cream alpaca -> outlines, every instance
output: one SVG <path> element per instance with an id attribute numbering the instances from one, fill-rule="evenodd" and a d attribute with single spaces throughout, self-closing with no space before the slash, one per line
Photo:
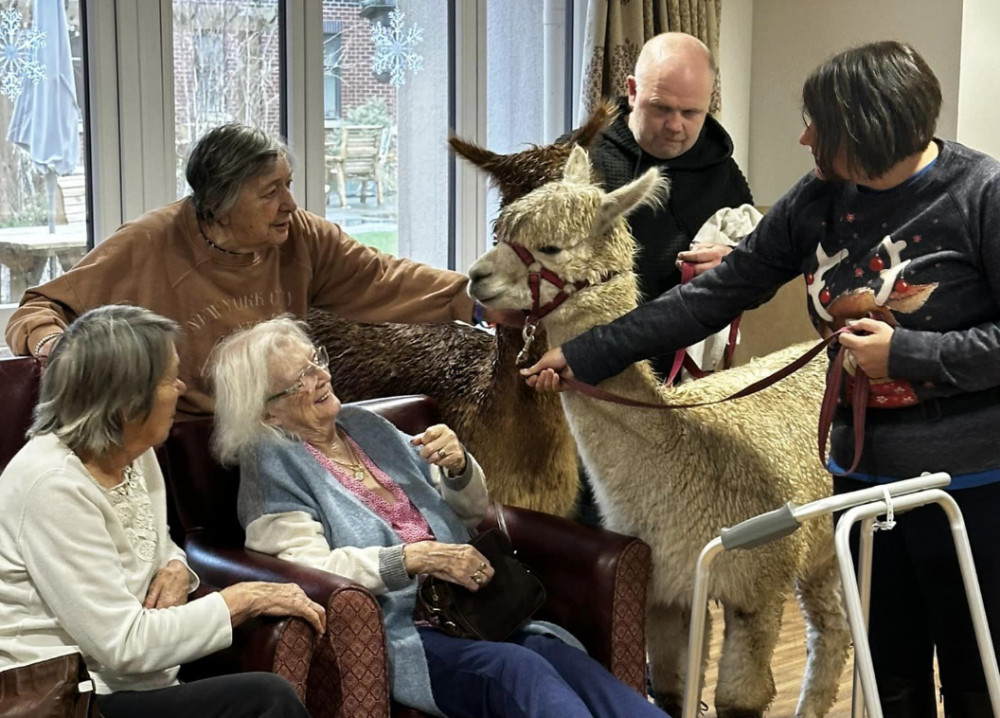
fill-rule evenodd
<path id="1" fill-rule="evenodd" d="M 608 528 L 641 537 L 653 548 L 654 571 L 647 624 L 653 686 L 675 711 L 681 702 L 694 567 L 699 551 L 722 528 L 790 501 L 804 503 L 831 493 L 831 479 L 815 457 L 815 431 L 825 368 L 819 359 L 790 378 L 757 395 L 727 404 L 690 410 L 659 412 L 603 403 L 574 392 L 563 393 L 562 402 Z M 504 208 L 495 224 L 499 244 L 471 267 L 471 294 L 490 306 L 525 309 L 531 306 L 526 267 L 507 243 L 523 244 L 539 262 L 567 281 L 588 280 L 594 285 L 577 292 L 542 322 L 555 346 L 595 325 L 609 322 L 636 306 L 636 282 L 632 273 L 634 245 L 624 218 L 630 211 L 661 196 L 667 187 L 655 169 L 609 195 L 591 182 L 587 151 L 576 147 L 567 162 L 563 178 L 543 186 Z M 831 522 L 815 520 L 791 536 L 764 547 L 725 555 L 714 566 L 710 595 L 723 603 L 727 628 L 715 701 L 719 717 L 760 716 L 776 694 L 769 664 L 776 644 L 783 603 L 793 585 L 807 621 L 809 657 L 797 715 L 811 717 L 826 715 L 833 702 L 850 643 L 834 560 Z M 675 388 L 660 387 L 645 361 L 602 383 L 602 388 L 645 401 L 693 402 L 726 396 L 790 361 L 802 348 L 792 348 L 745 366 Z M 553 286 L 542 283 L 542 302 L 555 295 Z"/>

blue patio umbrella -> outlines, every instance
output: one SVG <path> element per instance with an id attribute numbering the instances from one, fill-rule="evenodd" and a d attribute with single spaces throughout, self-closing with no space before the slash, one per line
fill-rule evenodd
<path id="1" fill-rule="evenodd" d="M 24 148 L 29 154 L 37 170 L 45 174 L 49 203 L 49 231 L 54 233 L 56 176 L 70 174 L 76 169 L 79 155 L 79 116 L 68 26 L 63 0 L 33 0 L 33 21 L 37 30 L 45 33 L 45 45 L 39 51 L 38 61 L 44 69 L 44 78 L 36 83 L 26 83 L 16 99 L 6 139 Z"/>

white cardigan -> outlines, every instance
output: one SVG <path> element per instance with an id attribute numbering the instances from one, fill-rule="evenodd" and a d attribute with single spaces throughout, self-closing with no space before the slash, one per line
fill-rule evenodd
<path id="1" fill-rule="evenodd" d="M 156 689 L 175 684 L 179 665 L 229 646 L 232 640 L 231 618 L 225 601 L 218 593 L 169 609 L 144 609 L 141 604 L 157 571 L 175 558 L 187 564 L 184 552 L 171 541 L 166 522 L 166 496 L 163 478 L 152 448 L 139 457 L 134 464 L 145 483 L 138 481 L 137 495 L 148 493 L 152 522 L 145 513 L 140 521 L 124 512 L 119 519 L 109 490 L 100 487 L 73 452 L 52 433 L 31 439 L 0 474 L 0 670 L 80 650 L 100 692 Z M 192 572 L 189 591 L 198 585 Z"/>

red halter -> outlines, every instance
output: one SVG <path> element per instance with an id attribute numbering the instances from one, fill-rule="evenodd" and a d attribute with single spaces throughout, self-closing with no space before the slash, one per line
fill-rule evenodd
<path id="1" fill-rule="evenodd" d="M 570 283 L 560 277 L 549 269 L 542 266 L 534 258 L 530 251 L 522 245 L 511 242 L 506 242 L 528 268 L 528 283 L 532 299 L 532 307 L 526 321 L 529 324 L 536 324 L 538 320 L 554 310 L 564 302 L 570 294 L 592 285 L 588 280 L 582 280 Z M 543 280 L 553 284 L 559 291 L 553 299 L 543 305 L 541 304 L 540 289 Z"/>
<path id="2" fill-rule="evenodd" d="M 532 301 L 532 307 L 526 319 L 522 334 L 525 344 L 515 360 L 520 365 L 527 357 L 528 351 L 534 339 L 538 321 L 561 305 L 572 294 L 593 284 L 587 280 L 580 280 L 573 282 L 568 282 L 537 262 L 529 250 L 521 244 L 506 241 L 529 270 L 527 279 Z M 548 302 L 541 305 L 540 288 L 543 280 L 555 286 L 560 291 Z M 603 275 L 599 283 L 604 283 L 614 276 L 614 272 Z"/>

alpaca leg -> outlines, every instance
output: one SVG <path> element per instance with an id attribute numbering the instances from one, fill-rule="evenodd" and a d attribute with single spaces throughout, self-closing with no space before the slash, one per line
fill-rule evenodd
<path id="1" fill-rule="evenodd" d="M 800 718 L 819 718 L 827 713 L 835 701 L 841 675 L 848 656 L 851 637 L 843 604 L 840 577 L 832 560 L 810 576 L 796 582 L 796 595 L 806 620 L 807 664 L 796 715 Z"/>
<path id="2" fill-rule="evenodd" d="M 719 664 L 719 680 L 716 692 L 716 706 L 718 718 L 760 718 L 775 696 L 776 690 L 770 666 L 779 632 L 784 599 L 779 593 L 762 597 L 762 604 L 753 613 L 724 604 L 725 628 L 722 652 Z"/>
<path id="3" fill-rule="evenodd" d="M 687 645 L 690 620 L 690 609 L 676 604 L 650 603 L 646 621 L 647 647 L 652 688 L 657 704 L 671 715 L 679 715 L 683 698 L 686 667 Z M 711 631 L 709 622 L 706 629 L 706 643 Z"/>

